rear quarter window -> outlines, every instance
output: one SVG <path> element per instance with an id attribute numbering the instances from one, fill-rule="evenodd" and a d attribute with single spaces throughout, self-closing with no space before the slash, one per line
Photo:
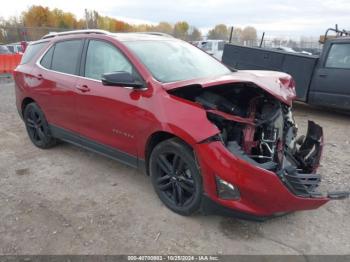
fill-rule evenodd
<path id="1" fill-rule="evenodd" d="M 42 43 L 33 44 L 29 45 L 24 53 L 20 64 L 25 64 L 31 61 L 33 57 L 37 55 L 40 51 L 41 50 L 42 50 L 44 46 L 46 46 L 48 42 L 40 42 Z"/>
<path id="2" fill-rule="evenodd" d="M 52 46 L 45 54 L 41 60 L 40 63 L 44 68 L 51 69 L 52 59 L 54 50 L 54 46 Z"/>

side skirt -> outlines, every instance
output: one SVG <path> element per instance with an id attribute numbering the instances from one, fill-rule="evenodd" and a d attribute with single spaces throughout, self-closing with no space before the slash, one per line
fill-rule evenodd
<path id="1" fill-rule="evenodd" d="M 137 158 L 137 157 L 111 147 L 103 144 L 98 143 L 94 141 L 74 133 L 62 128 L 58 127 L 54 125 L 49 125 L 53 137 L 88 150 L 105 156 L 129 166 L 134 167 L 132 168 L 137 168 L 145 173 L 145 161 Z"/>

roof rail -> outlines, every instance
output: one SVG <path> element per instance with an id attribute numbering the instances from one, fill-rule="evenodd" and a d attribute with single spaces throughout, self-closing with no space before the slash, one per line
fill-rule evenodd
<path id="1" fill-rule="evenodd" d="M 84 30 L 77 30 L 61 32 L 51 32 L 48 34 L 43 36 L 41 39 L 45 39 L 52 38 L 58 36 L 72 35 L 77 34 L 88 34 L 92 33 L 99 34 L 110 34 L 110 32 L 104 30 L 92 29 L 86 29 Z"/>
<path id="2" fill-rule="evenodd" d="M 172 35 L 160 32 L 136 32 L 134 33 L 142 34 L 146 34 L 160 36 L 170 37 L 173 38 L 173 37 Z"/>

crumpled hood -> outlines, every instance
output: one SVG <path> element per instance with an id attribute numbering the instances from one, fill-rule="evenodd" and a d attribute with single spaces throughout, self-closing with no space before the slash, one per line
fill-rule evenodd
<path id="1" fill-rule="evenodd" d="M 272 95 L 281 101 L 291 106 L 293 100 L 296 98 L 295 88 L 289 86 L 290 81 L 293 80 L 291 76 L 285 73 L 273 71 L 247 70 L 240 70 L 231 74 L 215 77 L 181 81 L 163 84 L 163 86 L 166 90 L 170 90 L 182 87 L 189 85 L 199 85 L 205 88 L 213 86 L 225 84 L 242 82 L 253 83 Z"/>

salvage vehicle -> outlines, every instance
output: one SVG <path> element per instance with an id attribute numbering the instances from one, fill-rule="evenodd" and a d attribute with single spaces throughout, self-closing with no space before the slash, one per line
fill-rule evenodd
<path id="1" fill-rule="evenodd" d="M 248 47 L 230 44 L 225 45 L 222 62 L 227 65 L 244 70 L 269 70 L 282 71 L 293 76 L 296 83 L 296 87 L 297 99 L 308 104 L 341 110 L 350 111 L 350 105 L 350 31 L 340 30 L 337 27 L 328 29 L 321 41 L 324 45 L 320 56 L 271 50 L 269 49 L 254 47 Z M 332 36 L 328 35 L 331 31 L 336 33 Z"/>
<path id="2" fill-rule="evenodd" d="M 23 52 L 23 48 L 20 42 L 16 43 L 8 44 L 6 45 L 8 49 L 11 53 L 19 54 L 22 54 Z"/>
<path id="3" fill-rule="evenodd" d="M 58 141 L 65 141 L 104 155 L 145 171 L 150 176 L 154 188 L 161 201 L 171 210 L 182 215 L 190 215 L 198 211 L 208 214 L 215 212 L 222 214 L 231 214 L 244 218 L 261 220 L 299 210 L 316 209 L 332 199 L 347 198 L 348 192 L 332 192 L 324 195 L 316 191 L 321 176 L 315 172 L 319 164 L 323 145 L 323 132 L 320 126 L 310 120 L 306 136 L 297 136 L 297 127 L 292 114 L 292 102 L 295 98 L 295 82 L 289 74 L 274 72 L 234 71 L 192 44 L 158 33 L 113 33 L 97 30 L 82 30 L 47 35 L 40 40 L 29 45 L 20 64 L 14 72 L 17 108 L 24 121 L 29 137 L 35 146 L 45 149 L 55 146 Z"/>
<path id="4" fill-rule="evenodd" d="M 2 45 L 0 45 L 0 54 L 11 54 L 10 50 L 6 47 L 8 46 Z"/>

